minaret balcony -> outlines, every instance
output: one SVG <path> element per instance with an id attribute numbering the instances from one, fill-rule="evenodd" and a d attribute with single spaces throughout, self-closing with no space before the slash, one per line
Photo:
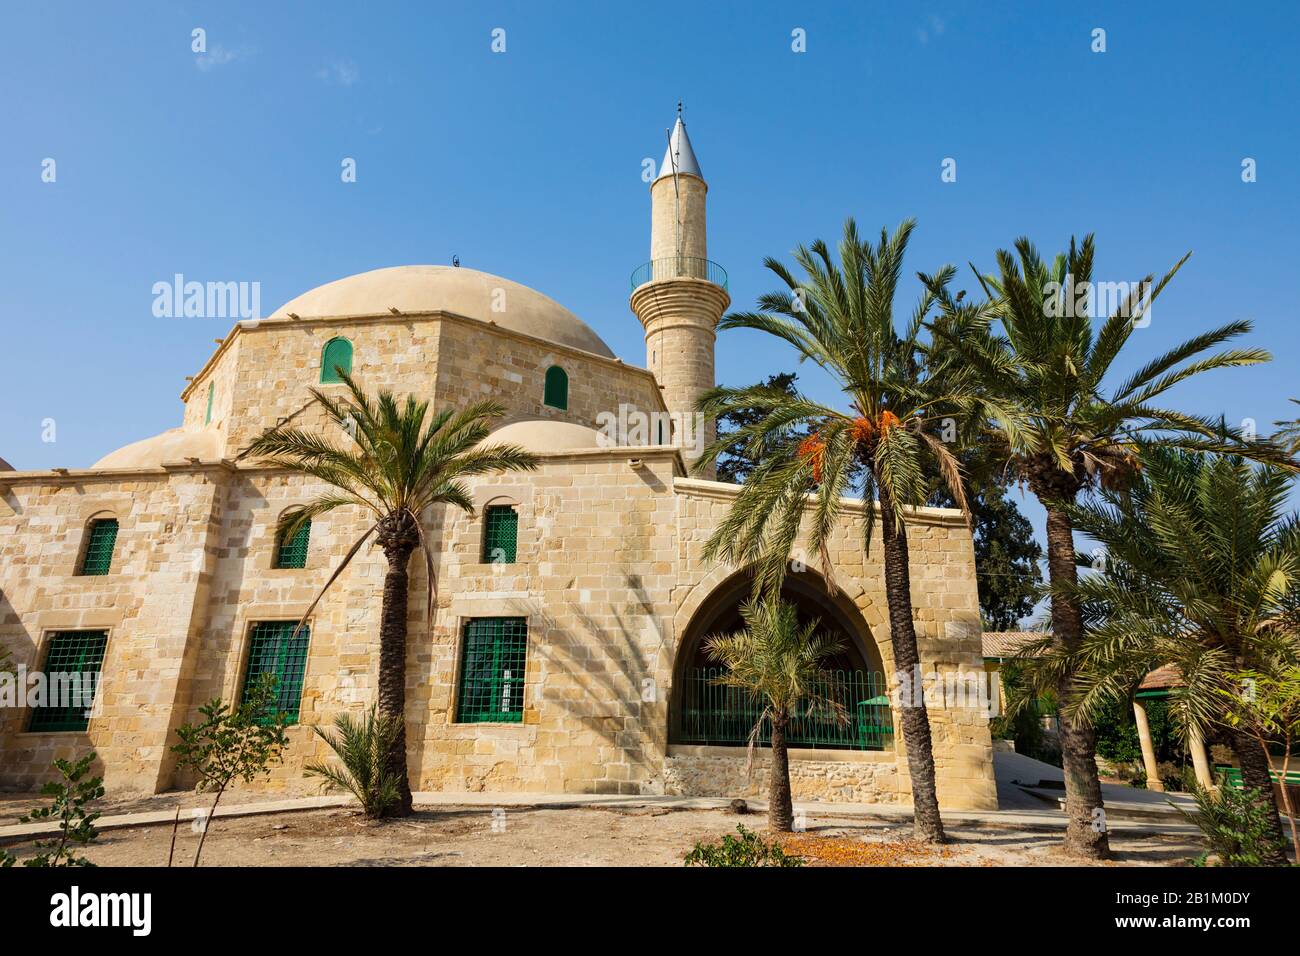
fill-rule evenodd
<path id="1" fill-rule="evenodd" d="M 728 277 L 726 272 L 718 263 L 703 258 L 679 256 L 652 260 L 643 264 L 631 273 L 631 288 L 633 292 L 641 286 L 657 281 L 680 278 L 688 278 L 704 280 L 718 286 L 726 292 L 728 285 Z"/>

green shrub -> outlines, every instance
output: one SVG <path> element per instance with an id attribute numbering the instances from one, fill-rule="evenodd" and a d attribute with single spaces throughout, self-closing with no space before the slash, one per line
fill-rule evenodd
<path id="1" fill-rule="evenodd" d="M 786 854 L 777 841 L 766 842 L 760 836 L 741 825 L 737 825 L 738 836 L 724 835 L 720 843 L 708 844 L 697 842 L 694 848 L 685 858 L 685 866 L 728 867 L 798 867 L 805 863 L 801 857 Z"/>
<path id="2" fill-rule="evenodd" d="M 237 778 L 249 783 L 256 777 L 269 774 L 271 765 L 279 761 L 287 740 L 285 730 L 288 715 L 272 710 L 276 700 L 277 679 L 265 673 L 256 684 L 248 689 L 243 702 L 232 708 L 218 697 L 200 707 L 199 712 L 205 718 L 201 723 L 183 725 L 176 730 L 180 743 L 172 747 L 178 770 L 193 772 L 197 778 L 196 793 L 216 793 L 212 804 L 200 822 L 200 836 L 193 864 L 198 866 L 210 823 L 224 792 Z"/>
<path id="3" fill-rule="evenodd" d="M 32 811 L 20 819 L 24 823 L 58 820 L 59 837 L 46 841 L 36 841 L 34 845 L 41 852 L 22 862 L 25 867 L 84 867 L 95 866 L 88 859 L 76 855 L 73 849 L 89 845 L 98 835 L 93 823 L 101 816 L 98 812 L 86 813 L 85 805 L 102 797 L 105 792 L 100 777 L 84 779 L 97 755 L 92 753 L 77 761 L 75 765 L 63 759 L 53 762 L 63 780 L 45 783 L 41 793 L 52 798 L 51 806 Z M 8 857 L 2 864 L 11 867 L 13 857 Z"/>
<path id="4" fill-rule="evenodd" d="M 1143 758 L 1131 704 L 1127 701 L 1106 700 L 1092 715 L 1091 721 L 1095 736 L 1097 753 L 1104 758 L 1116 762 L 1141 762 Z M 1181 763 L 1186 756 L 1166 700 L 1150 699 L 1143 701 L 1146 712 L 1158 763 Z"/>
<path id="5" fill-rule="evenodd" d="M 1279 850 L 1278 841 L 1270 821 L 1273 810 L 1271 794 L 1248 788 L 1233 789 L 1222 781 L 1217 794 L 1195 787 L 1191 791 L 1196 803 L 1196 812 L 1178 811 L 1200 829 L 1208 845 L 1208 850 L 1193 862 L 1197 865 L 1206 865 L 1209 855 L 1218 856 L 1219 865 L 1233 867 L 1261 866 Z"/>
<path id="6" fill-rule="evenodd" d="M 318 776 L 356 796 L 368 818 L 374 819 L 382 817 L 401 800 L 400 776 L 392 772 L 389 758 L 400 729 L 399 723 L 390 718 L 377 715 L 377 709 L 373 706 L 363 721 L 354 720 L 349 714 L 340 714 L 334 720 L 337 736 L 331 736 L 319 727 L 313 728 L 318 737 L 326 742 L 341 761 L 341 767 L 314 761 L 303 768 L 308 775 Z"/>
<path id="7" fill-rule="evenodd" d="M 994 718 L 989 726 L 994 737 L 1014 740 L 1016 753 L 1057 766 L 1061 766 L 1059 743 L 1054 734 L 1049 734 L 1043 725 L 1043 715 L 1055 712 L 1055 699 L 1038 699 L 1027 675 L 1023 664 L 1008 660 L 1001 669 L 1000 673 L 1005 713 Z"/>

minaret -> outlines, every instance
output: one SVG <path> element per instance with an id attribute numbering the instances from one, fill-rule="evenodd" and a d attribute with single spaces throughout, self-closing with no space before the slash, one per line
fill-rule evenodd
<path id="1" fill-rule="evenodd" d="M 706 195 L 708 189 L 686 131 L 679 103 L 678 114 L 657 178 L 651 183 L 651 260 L 633 273 L 630 306 L 645 329 L 648 368 L 655 376 L 668 409 L 685 428 L 675 428 L 672 443 L 680 446 L 689 467 L 717 432 L 714 420 L 705 422 L 701 437 L 694 412 L 698 396 L 714 386 L 714 351 L 717 323 L 730 304 L 725 270 L 708 259 L 706 236 Z M 714 478 L 713 467 L 700 476 Z"/>

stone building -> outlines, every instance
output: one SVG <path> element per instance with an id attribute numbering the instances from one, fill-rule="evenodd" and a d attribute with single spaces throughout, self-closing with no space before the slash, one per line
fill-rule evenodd
<path id="1" fill-rule="evenodd" d="M 542 458 L 537 472 L 486 477 L 474 484 L 475 515 L 449 511 L 427 514 L 439 589 L 432 622 L 421 599 L 411 601 L 408 670 L 409 765 L 415 790 L 721 795 L 763 792 L 764 763 L 747 779 L 743 743 L 754 717 L 750 704 L 712 684 L 700 643 L 708 633 L 734 628 L 749 583 L 744 569 L 706 563 L 700 552 L 738 489 L 690 474 L 694 398 L 714 383 L 715 324 L 730 302 L 725 273 L 707 258 L 704 180 L 680 119 L 658 178 L 651 183 L 651 259 L 633 273 L 630 308 L 646 330 L 646 368 L 622 362 L 583 321 L 545 295 L 506 279 L 463 268 L 406 265 L 351 276 L 306 292 L 262 320 L 237 323 L 185 386 L 180 426 L 109 453 L 90 468 L 0 472 L 0 640 L 11 671 L 97 674 L 93 705 L 0 707 L 0 787 L 29 787 L 48 777 L 51 760 L 96 751 L 108 790 L 155 792 L 183 785 L 168 750 L 209 698 L 238 699 L 256 674 L 276 674 L 283 706 L 296 717 L 283 763 L 263 787 L 303 792 L 302 764 L 325 753 L 310 731 L 343 710 L 365 711 L 374 695 L 384 555 L 363 550 L 293 638 L 291 629 L 364 526 L 347 508 L 320 518 L 293 541 L 276 541 L 277 517 L 320 491 L 310 481 L 240 457 L 257 434 L 282 421 L 325 429 L 306 388 L 339 389 L 335 367 L 349 368 L 366 389 L 426 395 L 438 408 L 493 396 L 509 409 L 492 439 L 523 444 Z M 830 665 L 849 723 L 811 714 L 792 734 L 792 776 L 796 798 L 888 802 L 909 800 L 907 769 L 889 693 L 894 680 L 879 540 L 866 555 L 861 546 L 862 502 L 848 502 L 832 543 L 835 593 L 813 567 L 789 576 L 786 595 L 846 637 L 849 648 Z M 981 641 L 971 536 L 955 511 L 922 508 L 909 525 L 917 627 L 925 672 L 980 674 Z M 931 704 L 940 799 L 949 809 L 996 806 L 986 714 L 940 699 Z M 648 422 L 640 440 L 626 440 L 610 423 Z M 412 594 L 423 593 L 423 560 L 413 564 Z"/>

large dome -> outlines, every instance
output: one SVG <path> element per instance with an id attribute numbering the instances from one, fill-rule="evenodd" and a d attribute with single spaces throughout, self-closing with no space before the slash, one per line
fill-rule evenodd
<path id="1" fill-rule="evenodd" d="M 549 297 L 511 280 L 475 270 L 447 266 L 413 265 L 378 269 L 334 281 L 304 293 L 279 308 L 270 319 L 282 319 L 293 313 L 304 318 L 312 317 L 383 314 L 394 308 L 402 312 L 447 311 L 498 325 L 508 329 L 611 358 L 615 355 L 594 331 L 579 318 Z"/>

